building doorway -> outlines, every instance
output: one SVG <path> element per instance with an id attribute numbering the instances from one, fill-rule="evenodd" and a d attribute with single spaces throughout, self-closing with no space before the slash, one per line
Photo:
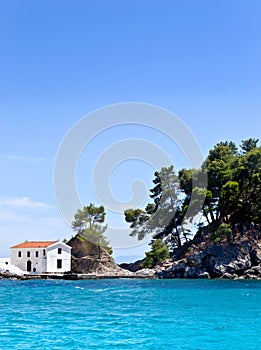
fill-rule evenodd
<path id="1" fill-rule="evenodd" d="M 60 269 L 62 268 L 62 259 L 57 259 L 57 268 Z"/>
<path id="2" fill-rule="evenodd" d="M 29 259 L 27 262 L 27 272 L 31 272 L 32 268 L 32 263 Z"/>

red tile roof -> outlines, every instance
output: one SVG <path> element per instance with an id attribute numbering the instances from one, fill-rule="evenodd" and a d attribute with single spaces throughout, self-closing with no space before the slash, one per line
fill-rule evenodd
<path id="1" fill-rule="evenodd" d="M 14 248 L 45 248 L 59 241 L 26 241 L 24 242 L 19 244 L 11 247 L 11 249 Z"/>

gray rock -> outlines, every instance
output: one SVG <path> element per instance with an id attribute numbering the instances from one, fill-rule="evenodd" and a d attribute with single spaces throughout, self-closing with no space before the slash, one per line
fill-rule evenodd
<path id="1" fill-rule="evenodd" d="M 226 272 L 226 273 L 223 274 L 221 278 L 224 279 L 234 279 L 235 277 L 235 276 L 231 274 Z"/>
<path id="2" fill-rule="evenodd" d="M 260 242 L 261 234 L 261 230 L 258 241 L 251 234 L 239 235 L 235 236 L 234 242 L 228 244 L 225 240 L 216 245 L 209 238 L 211 237 L 210 233 L 201 231 L 197 233 L 193 240 L 193 244 L 188 244 L 175 253 L 173 261 L 169 260 L 161 264 L 159 269 L 156 272 L 161 278 L 216 278 L 239 279 L 250 278 L 261 279 L 261 246 Z"/>
<path id="3" fill-rule="evenodd" d="M 256 276 L 251 274 L 245 274 L 244 277 L 244 279 L 256 279 Z"/>
<path id="4" fill-rule="evenodd" d="M 244 280 L 245 279 L 244 276 L 238 276 L 236 277 L 235 278 L 235 279 L 240 280 Z"/>
<path id="5" fill-rule="evenodd" d="M 184 277 L 187 278 L 195 278 L 197 274 L 196 273 L 196 268 L 193 266 L 187 266 L 186 268 L 185 266 Z"/>
<path id="6" fill-rule="evenodd" d="M 155 276 L 156 271 L 154 270 L 156 269 L 143 268 L 145 269 L 142 269 L 136 272 L 136 276 L 148 276 L 152 277 Z"/>
<path id="7" fill-rule="evenodd" d="M 206 272 L 202 272 L 198 274 L 198 278 L 210 279 L 210 277 L 209 273 L 205 271 Z"/>
<path id="8" fill-rule="evenodd" d="M 77 235 L 66 244 L 71 245 L 72 249 L 71 269 L 73 273 L 86 274 L 106 275 L 119 276 L 131 276 L 133 273 L 127 270 L 121 269 L 115 262 L 113 258 L 107 251 L 105 248 L 96 245 L 83 239 Z"/>
<path id="9" fill-rule="evenodd" d="M 244 275 L 256 275 L 259 273 L 257 271 L 252 268 L 250 269 L 248 269 L 244 271 Z"/>
<path id="10" fill-rule="evenodd" d="M 254 266 L 250 269 L 254 272 L 255 275 L 261 276 L 261 266 L 260 265 L 258 266 Z"/>
<path id="11" fill-rule="evenodd" d="M 193 254 L 187 257 L 187 263 L 191 266 L 197 267 L 198 268 L 202 266 L 202 258 L 204 257 L 204 253 L 196 253 L 194 254 Z"/>
<path id="12" fill-rule="evenodd" d="M 242 274 L 246 268 L 247 269 L 251 267 L 251 260 L 250 247 L 244 244 L 228 244 L 220 246 L 212 246 L 206 250 L 206 255 L 203 260 L 204 260 L 203 267 L 209 272 L 212 277 L 221 277 L 225 273 L 234 274 Z"/>
<path id="13" fill-rule="evenodd" d="M 120 268 L 131 271 L 131 272 L 135 272 L 141 269 L 142 267 L 142 265 L 145 261 L 145 259 L 141 259 L 143 260 L 139 260 L 133 263 L 123 263 L 119 265 L 120 267 Z"/>
<path id="14" fill-rule="evenodd" d="M 172 272 L 185 272 L 186 264 L 187 263 L 183 260 L 181 260 L 179 261 L 174 263 L 172 267 Z"/>

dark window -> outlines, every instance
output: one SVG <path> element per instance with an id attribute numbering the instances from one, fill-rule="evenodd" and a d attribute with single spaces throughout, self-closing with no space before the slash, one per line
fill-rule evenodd
<path id="1" fill-rule="evenodd" d="M 43 250 L 43 256 L 47 255 L 46 254 L 46 252 L 44 248 Z"/>
<path id="2" fill-rule="evenodd" d="M 58 254 L 62 254 L 62 248 L 58 248 Z"/>
<path id="3" fill-rule="evenodd" d="M 27 257 L 30 257 L 30 251 L 27 252 Z"/>
<path id="4" fill-rule="evenodd" d="M 31 272 L 32 266 L 32 262 L 31 261 L 27 261 L 27 271 L 30 272 Z"/>
<path id="5" fill-rule="evenodd" d="M 57 259 L 57 268 L 59 268 L 57 269 L 62 268 L 62 259 Z"/>
<path id="6" fill-rule="evenodd" d="M 36 268 L 33 268 L 33 272 L 36 272 Z"/>
<path id="7" fill-rule="evenodd" d="M 21 251 L 18 251 L 18 257 L 21 257 Z"/>
<path id="8" fill-rule="evenodd" d="M 38 255 L 39 255 L 37 250 L 35 253 L 35 255 L 38 259 Z"/>

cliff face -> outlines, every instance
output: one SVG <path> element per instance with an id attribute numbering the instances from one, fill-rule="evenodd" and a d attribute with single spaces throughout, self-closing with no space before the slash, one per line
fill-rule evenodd
<path id="1" fill-rule="evenodd" d="M 145 261 L 145 259 L 141 259 L 143 260 L 139 260 L 132 263 L 121 263 L 119 266 L 124 269 L 126 269 L 132 272 L 136 272 L 142 269 L 142 265 Z"/>
<path id="2" fill-rule="evenodd" d="M 171 259 L 165 262 L 160 266 L 156 267 L 156 273 L 159 277 L 166 278 L 227 278 L 231 279 L 238 278 L 245 278 L 249 279 L 256 278 L 261 278 L 261 232 L 258 230 L 249 230 L 243 233 L 235 233 L 234 237 L 232 242 L 227 242 L 226 237 L 218 243 L 214 243 L 209 238 L 211 235 L 205 232 L 198 234 L 185 251 L 183 250 L 178 259 Z"/>
<path id="3" fill-rule="evenodd" d="M 257 227 L 246 227 L 243 232 L 235 231 L 232 238 L 222 237 L 218 243 L 213 241 L 213 233 L 209 232 L 207 228 L 197 233 L 193 240 L 187 243 L 176 251 L 173 257 L 154 267 L 151 271 L 157 276 L 161 278 L 212 278 L 243 279 L 261 279 L 261 224 Z M 138 274 L 142 272 L 141 261 L 137 261 L 136 263 L 120 265 L 124 268 L 134 271 Z"/>
<path id="4" fill-rule="evenodd" d="M 72 272 L 77 273 L 81 273 L 112 276 L 132 276 L 147 275 L 153 277 L 153 275 L 162 278 L 218 278 L 261 279 L 261 228 L 256 229 L 248 229 L 243 232 L 235 232 L 231 241 L 224 237 L 217 243 L 213 242 L 211 235 L 206 229 L 195 236 L 193 240 L 188 243 L 176 252 L 175 256 L 169 259 L 152 269 L 141 270 L 141 261 L 131 264 L 122 264 L 123 269 L 117 265 L 112 257 L 105 249 L 87 241 L 77 235 L 70 240 L 67 244 L 72 247 Z"/>
<path id="5" fill-rule="evenodd" d="M 71 268 L 73 273 L 94 274 L 118 276 L 121 275 L 131 275 L 132 273 L 128 271 L 121 269 L 115 262 L 112 256 L 108 253 L 106 249 L 102 247 L 96 245 L 83 239 L 83 238 L 76 234 L 67 244 L 72 247 L 71 254 L 72 252 L 72 266 Z"/>

